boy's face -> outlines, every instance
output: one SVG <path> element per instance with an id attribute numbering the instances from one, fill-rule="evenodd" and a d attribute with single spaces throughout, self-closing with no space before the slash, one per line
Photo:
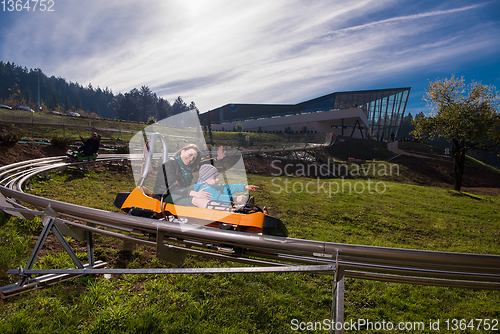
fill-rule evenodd
<path id="1" fill-rule="evenodd" d="M 216 175 L 205 182 L 209 185 L 214 185 L 218 184 L 219 180 L 218 175 Z"/>

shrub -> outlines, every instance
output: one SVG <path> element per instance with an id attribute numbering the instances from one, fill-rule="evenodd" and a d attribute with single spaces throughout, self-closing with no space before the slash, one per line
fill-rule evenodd
<path id="1" fill-rule="evenodd" d="M 13 146 L 23 137 L 23 135 L 20 131 L 16 130 L 6 131 L 4 130 L 0 135 L 0 143 L 4 145 Z"/>
<path id="2" fill-rule="evenodd" d="M 51 140 L 51 145 L 52 145 L 58 148 L 66 149 L 67 148 L 73 143 L 73 139 L 69 138 L 62 137 L 58 136 L 54 136 Z"/>
<path id="3" fill-rule="evenodd" d="M 128 145 L 125 145 L 121 146 L 117 146 L 115 150 L 117 154 L 127 154 L 129 153 L 129 149 Z"/>

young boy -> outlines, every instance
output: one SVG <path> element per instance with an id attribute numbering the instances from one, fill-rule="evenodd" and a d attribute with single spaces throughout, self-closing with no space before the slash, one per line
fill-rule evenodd
<path id="1" fill-rule="evenodd" d="M 218 178 L 219 172 L 213 165 L 205 164 L 200 167 L 198 181 L 194 183 L 194 191 L 199 191 L 203 190 L 210 193 L 212 195 L 211 200 L 224 201 L 230 201 L 232 194 L 240 192 L 247 190 L 255 191 L 259 187 L 254 185 L 234 184 L 229 185 L 227 184 L 219 184 L 219 179 Z M 245 199 L 245 195 L 240 195 L 235 198 L 235 202 L 243 202 Z"/>

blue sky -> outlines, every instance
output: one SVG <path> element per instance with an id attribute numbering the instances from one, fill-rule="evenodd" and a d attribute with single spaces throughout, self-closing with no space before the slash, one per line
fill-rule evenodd
<path id="1" fill-rule="evenodd" d="M 500 80 L 500 0 L 482 1 L 445 0 L 423 1 L 363 0 L 318 0 L 314 1 L 286 0 L 261 1 L 247 0 L 53 0 L 53 12 L 31 11 L 10 12 L 0 7 L 0 60 L 31 68 L 41 68 L 46 75 L 60 77 L 70 81 L 123 93 L 145 85 L 172 103 L 178 95 L 188 103 L 194 100 L 202 113 L 228 103 L 296 103 L 337 91 L 363 90 L 402 87 L 412 87 L 407 111 L 413 114 L 430 111 L 422 97 L 430 82 L 440 78 L 448 78 L 453 74 L 498 87 Z"/>

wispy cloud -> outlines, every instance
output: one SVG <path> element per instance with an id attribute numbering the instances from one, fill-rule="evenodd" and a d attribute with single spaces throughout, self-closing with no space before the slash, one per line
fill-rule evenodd
<path id="1" fill-rule="evenodd" d="M 372 28 L 376 26 L 383 25 L 390 23 L 398 23 L 406 21 L 411 21 L 419 19 L 458 13 L 461 12 L 471 10 L 484 5 L 483 3 L 474 5 L 457 8 L 446 10 L 440 10 L 410 15 L 395 17 L 359 25 L 338 30 L 337 33 L 341 32 L 345 32 L 361 30 Z"/>

